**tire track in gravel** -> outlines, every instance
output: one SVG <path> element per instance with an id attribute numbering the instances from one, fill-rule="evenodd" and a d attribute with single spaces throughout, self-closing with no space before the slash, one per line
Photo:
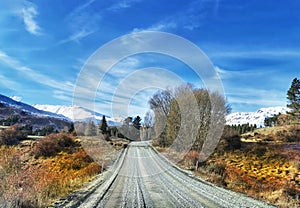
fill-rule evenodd
<path id="1" fill-rule="evenodd" d="M 271 205 L 232 191 L 221 188 L 197 178 L 192 177 L 190 174 L 182 170 L 170 162 L 162 155 L 154 149 L 146 142 L 133 142 L 128 145 L 114 165 L 111 172 L 107 175 L 105 179 L 101 180 L 101 185 L 96 186 L 87 194 L 79 199 L 74 198 L 68 203 L 58 207 L 74 207 L 95 208 L 104 207 L 111 208 L 115 207 L 134 208 L 138 207 L 142 208 L 161 207 L 250 207 L 275 207 Z"/>

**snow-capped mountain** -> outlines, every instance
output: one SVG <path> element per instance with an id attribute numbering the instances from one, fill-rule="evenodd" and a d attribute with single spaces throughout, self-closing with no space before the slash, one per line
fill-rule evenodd
<path id="1" fill-rule="evenodd" d="M 24 112 L 34 115 L 44 117 L 51 117 L 60 119 L 69 120 L 68 118 L 62 115 L 54 114 L 56 113 L 46 111 L 39 109 L 36 108 L 30 105 L 12 99 L 6 96 L 0 94 L 0 103 L 3 105 L 13 107 L 23 111 Z"/>
<path id="2" fill-rule="evenodd" d="M 36 108 L 44 111 L 48 111 L 57 114 L 62 115 L 74 121 L 87 121 L 94 120 L 98 123 L 102 120 L 103 114 L 89 110 L 85 108 L 77 106 L 72 106 L 52 105 L 40 105 L 36 104 L 38 105 L 32 105 Z M 105 115 L 108 125 L 113 126 L 117 125 L 121 125 L 123 121 L 123 118 L 112 118 L 108 116 Z"/>
<path id="3" fill-rule="evenodd" d="M 35 130 L 43 128 L 47 126 L 51 126 L 58 130 L 64 129 L 65 127 L 70 128 L 71 124 L 71 120 L 69 118 L 49 112 L 37 109 L 30 105 L 26 104 L 22 102 L 16 101 L 10 98 L 0 94 L 0 125 L 11 125 L 15 124 L 22 125 L 28 125 L 32 127 L 32 130 Z M 17 119 L 12 123 L 11 118 Z"/>
<path id="4" fill-rule="evenodd" d="M 226 124 L 230 125 L 247 124 L 247 123 L 255 125 L 256 123 L 257 127 L 264 127 L 264 122 L 265 118 L 274 116 L 275 115 L 280 114 L 278 113 L 285 114 L 288 110 L 288 108 L 284 107 L 270 107 L 268 108 L 262 108 L 258 110 L 255 112 L 238 112 L 232 113 L 226 116 Z"/>

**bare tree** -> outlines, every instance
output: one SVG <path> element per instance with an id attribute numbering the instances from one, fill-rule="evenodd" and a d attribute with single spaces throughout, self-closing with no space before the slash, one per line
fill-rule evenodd
<path id="1" fill-rule="evenodd" d="M 166 142 L 166 133 L 165 129 L 167 118 L 169 114 L 170 106 L 174 97 L 173 92 L 169 89 L 168 89 L 161 91 L 161 90 L 154 94 L 152 98 L 149 101 L 150 107 L 152 111 L 153 111 L 155 116 L 154 131 L 154 136 L 157 140 L 159 145 L 164 146 L 165 146 Z"/>
<path id="2" fill-rule="evenodd" d="M 169 89 L 165 89 L 167 90 L 159 91 L 153 95 L 154 96 L 149 100 L 150 108 L 154 111 L 158 111 L 165 116 L 168 116 L 169 112 L 170 106 L 174 97 L 172 91 Z"/>
<path id="3" fill-rule="evenodd" d="M 151 111 L 147 111 L 145 117 L 144 116 L 144 121 L 143 123 L 146 128 L 148 128 L 153 127 L 155 120 L 155 116 L 153 112 Z"/>
<path id="4" fill-rule="evenodd" d="M 167 146 L 177 151 L 184 152 L 188 151 L 191 149 L 201 152 L 202 158 L 199 158 L 199 161 L 206 159 L 214 150 L 222 134 L 225 123 L 225 115 L 230 109 L 223 96 L 215 92 L 211 92 L 206 89 L 195 89 L 190 83 L 179 87 L 174 90 L 172 94 L 168 89 L 168 93 L 161 91 L 155 94 L 151 100 L 152 106 L 153 108 L 155 105 L 154 113 L 155 111 L 155 132 L 162 132 L 158 138 L 158 144 L 165 147 Z M 160 119 L 166 119 L 163 121 Z M 163 125 L 165 121 L 167 123 Z"/>

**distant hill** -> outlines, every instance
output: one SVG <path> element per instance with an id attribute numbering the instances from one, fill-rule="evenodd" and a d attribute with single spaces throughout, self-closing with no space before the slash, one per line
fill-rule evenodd
<path id="1" fill-rule="evenodd" d="M 255 112 L 238 112 L 232 113 L 226 116 L 226 123 L 229 125 L 248 124 L 246 123 L 252 124 L 256 124 L 258 128 L 259 127 L 264 127 L 264 122 L 265 118 L 270 117 L 271 117 L 280 113 L 283 114 L 284 114 L 289 110 L 285 107 L 270 107 L 268 108 L 262 108 L 260 109 Z"/>
<path id="2" fill-rule="evenodd" d="M 15 120 L 14 122 L 21 125 L 29 125 L 33 127 L 33 130 L 42 128 L 46 126 L 53 126 L 56 130 L 60 130 L 66 127 L 70 127 L 72 123 L 70 119 L 64 116 L 55 114 L 55 113 L 45 111 L 37 109 L 30 105 L 20 102 L 14 100 L 6 96 L 0 94 L 0 125 L 7 125 L 7 122 L 11 120 Z"/>
<path id="3" fill-rule="evenodd" d="M 85 121 L 85 122 L 93 120 L 97 122 L 95 123 L 100 123 L 102 119 L 103 114 L 98 112 L 95 112 L 91 110 L 81 107 L 77 106 L 73 106 L 53 105 L 37 105 L 39 104 L 33 106 L 36 108 L 44 111 L 48 111 L 57 114 L 62 115 L 74 121 Z M 105 115 L 107 121 L 109 126 L 118 126 L 122 124 L 123 120 L 123 118 L 112 118 L 108 116 Z"/>

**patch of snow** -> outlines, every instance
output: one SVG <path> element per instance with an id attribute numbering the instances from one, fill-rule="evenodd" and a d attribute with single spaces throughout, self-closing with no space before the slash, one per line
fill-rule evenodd
<path id="1" fill-rule="evenodd" d="M 274 116 L 275 115 L 280 114 L 278 113 L 285 114 L 288 110 L 288 108 L 284 107 L 271 107 L 267 108 L 262 108 L 258 110 L 255 112 L 238 112 L 232 113 L 226 116 L 226 124 L 231 125 L 240 125 L 249 123 L 251 125 L 252 123 L 252 125 L 256 124 L 258 128 L 259 127 L 264 127 L 264 122 L 265 118 Z"/>
<path id="2" fill-rule="evenodd" d="M 22 99 L 22 97 L 18 96 L 11 96 L 10 98 L 18 102 L 20 102 Z"/>
<path id="3" fill-rule="evenodd" d="M 65 120 L 69 120 L 68 118 L 61 115 L 58 115 L 54 113 L 41 110 L 38 109 L 32 106 L 22 102 L 20 102 L 6 96 L 0 94 L 0 103 L 2 103 L 5 105 L 14 107 L 19 109 L 30 114 L 38 116 L 47 117 L 52 117 Z"/>
<path id="4" fill-rule="evenodd" d="M 53 105 L 41 105 L 35 104 L 34 107 L 41 110 L 46 111 L 47 111 L 60 115 L 62 115 L 74 121 L 82 121 L 86 122 L 92 120 L 99 124 L 102 120 L 103 114 L 77 106 L 73 106 Z M 105 116 L 107 121 L 108 125 L 113 126 L 118 126 L 122 124 L 123 120 L 124 119 L 120 117 L 112 118 L 108 116 Z"/>

